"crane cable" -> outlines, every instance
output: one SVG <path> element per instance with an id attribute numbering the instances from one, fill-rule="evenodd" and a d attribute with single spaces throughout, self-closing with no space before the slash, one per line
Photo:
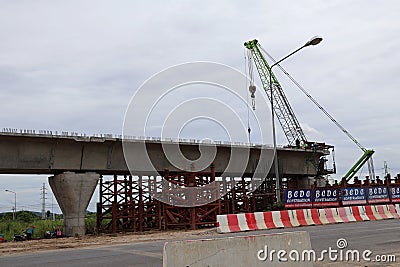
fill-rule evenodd
<path id="1" fill-rule="evenodd" d="M 348 131 L 331 116 L 314 98 L 296 81 L 285 69 L 278 64 L 277 66 L 280 68 L 283 73 L 287 75 L 290 80 L 311 100 L 329 119 L 347 135 L 363 152 L 367 152 L 366 148 L 361 145 Z M 265 54 L 269 57 L 271 61 L 275 63 L 276 61 L 262 46 L 258 44 Z"/>
<path id="2" fill-rule="evenodd" d="M 308 97 L 326 116 L 338 127 L 360 148 L 364 153 L 368 150 L 364 147 L 338 122 L 316 101 L 295 79 L 281 66 L 278 63 L 277 67 L 278 66 L 284 74 L 286 74 L 289 79 Z M 373 180 L 375 180 L 375 175 L 373 162 L 372 157 L 368 160 L 368 168 L 370 175 Z M 269 58 L 272 62 L 276 63 L 276 60 L 259 44 L 258 44 L 260 48 Z"/>
<path id="3" fill-rule="evenodd" d="M 246 95 L 246 100 L 247 106 L 246 104 L 247 114 L 247 121 L 248 131 L 248 135 L 249 145 L 251 142 L 251 135 L 250 118 L 250 111 L 248 106 L 249 104 L 249 96 L 247 92 Z M 244 49 L 244 53 L 245 77 L 245 85 L 246 91 L 248 87 L 247 82 L 248 79 L 246 78 L 247 72 L 247 60 L 245 48 Z M 251 80 L 250 81 L 251 83 Z"/>

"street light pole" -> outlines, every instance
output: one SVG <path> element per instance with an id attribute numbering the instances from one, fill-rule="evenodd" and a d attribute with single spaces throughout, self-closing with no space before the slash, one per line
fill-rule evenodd
<path id="1" fill-rule="evenodd" d="M 4 191 L 9 192 L 14 194 L 14 202 L 13 217 L 13 221 L 17 220 L 16 219 L 16 194 L 17 196 L 16 192 L 6 189 L 6 190 Z"/>
<path id="2" fill-rule="evenodd" d="M 272 68 L 291 56 L 299 51 L 304 48 L 311 45 L 315 45 L 319 44 L 322 40 L 322 37 L 315 36 L 302 46 L 283 58 L 276 62 L 270 67 L 269 72 L 269 83 L 271 95 L 270 101 L 271 103 L 271 114 L 272 120 L 273 142 L 274 158 L 275 180 L 276 178 L 275 187 L 276 197 L 277 203 L 281 203 L 281 195 L 280 184 L 279 169 L 277 155 L 276 137 L 275 124 L 275 115 L 273 105 L 274 105 L 273 96 L 273 91 L 272 78 L 273 74 L 272 72 Z"/>

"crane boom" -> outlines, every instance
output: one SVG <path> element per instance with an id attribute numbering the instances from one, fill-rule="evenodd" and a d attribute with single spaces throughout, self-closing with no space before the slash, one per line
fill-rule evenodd
<path id="1" fill-rule="evenodd" d="M 371 158 L 374 153 L 374 150 L 365 150 L 363 155 L 361 157 L 343 177 L 345 180 L 347 182 L 354 177 L 354 176 L 367 161 L 373 159 Z"/>
<path id="2" fill-rule="evenodd" d="M 269 99 L 273 98 L 274 103 L 277 103 L 274 107 L 274 111 L 289 143 L 292 146 L 296 145 L 296 140 L 304 142 L 302 143 L 307 143 L 307 139 L 286 97 L 282 89 L 282 88 L 274 74 L 271 71 L 271 69 L 263 55 L 260 50 L 260 47 L 257 40 L 253 40 L 245 43 L 245 47 L 248 48 L 251 53 L 253 60 L 258 72 L 263 87 Z M 269 82 L 270 74 L 272 78 L 272 86 L 270 86 Z"/>

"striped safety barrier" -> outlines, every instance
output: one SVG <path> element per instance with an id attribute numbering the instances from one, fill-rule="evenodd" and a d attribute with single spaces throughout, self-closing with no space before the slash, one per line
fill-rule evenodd
<path id="1" fill-rule="evenodd" d="M 368 221 L 370 220 L 368 216 L 366 214 L 365 210 L 363 206 L 351 206 L 352 213 L 356 221 Z"/>
<path id="2" fill-rule="evenodd" d="M 381 216 L 384 219 L 393 219 L 393 215 L 391 214 L 389 209 L 387 205 L 376 205 L 375 207 L 377 211 Z"/>
<path id="3" fill-rule="evenodd" d="M 336 208 L 325 208 L 324 211 L 325 209 L 326 216 L 330 222 L 331 223 L 343 223 L 343 221 L 340 217 L 338 213 Z"/>
<path id="4" fill-rule="evenodd" d="M 400 219 L 400 204 L 388 204 L 387 205 L 339 207 L 337 208 L 310 209 L 285 210 L 237 214 L 217 215 L 217 232 L 223 233 L 272 229 L 316 225 L 327 224 L 344 223 L 362 221 L 392 219 Z"/>
<path id="5" fill-rule="evenodd" d="M 373 212 L 372 206 L 368 206 L 370 205 L 367 206 L 363 206 L 364 209 L 367 217 L 369 218 L 369 220 L 379 220 L 380 216 L 379 215 L 378 219 L 375 216 Z"/>
<path id="6" fill-rule="evenodd" d="M 350 222 L 354 222 L 357 221 L 353 215 L 352 211 L 350 207 L 340 207 L 336 209 L 340 217 L 344 223 Z"/>
<path id="7" fill-rule="evenodd" d="M 394 212 L 397 213 L 397 214 L 400 218 L 400 204 L 394 204 L 394 210 L 395 208 Z"/>
<path id="8" fill-rule="evenodd" d="M 320 218 L 318 209 L 311 209 L 311 217 L 313 221 L 316 225 L 320 225 L 323 224 Z"/>
<path id="9" fill-rule="evenodd" d="M 379 212 L 377 208 L 377 206 L 370 206 L 372 211 L 372 213 L 375 219 L 378 220 L 382 220 L 386 218 L 386 217 L 382 211 L 381 209 L 381 211 L 382 213 Z"/>

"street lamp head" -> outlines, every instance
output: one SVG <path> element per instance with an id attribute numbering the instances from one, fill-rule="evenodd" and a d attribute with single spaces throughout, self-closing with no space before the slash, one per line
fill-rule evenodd
<path id="1" fill-rule="evenodd" d="M 304 46 L 307 47 L 305 46 L 315 45 L 319 44 L 323 39 L 323 38 L 319 36 L 315 36 L 311 38 Z"/>

